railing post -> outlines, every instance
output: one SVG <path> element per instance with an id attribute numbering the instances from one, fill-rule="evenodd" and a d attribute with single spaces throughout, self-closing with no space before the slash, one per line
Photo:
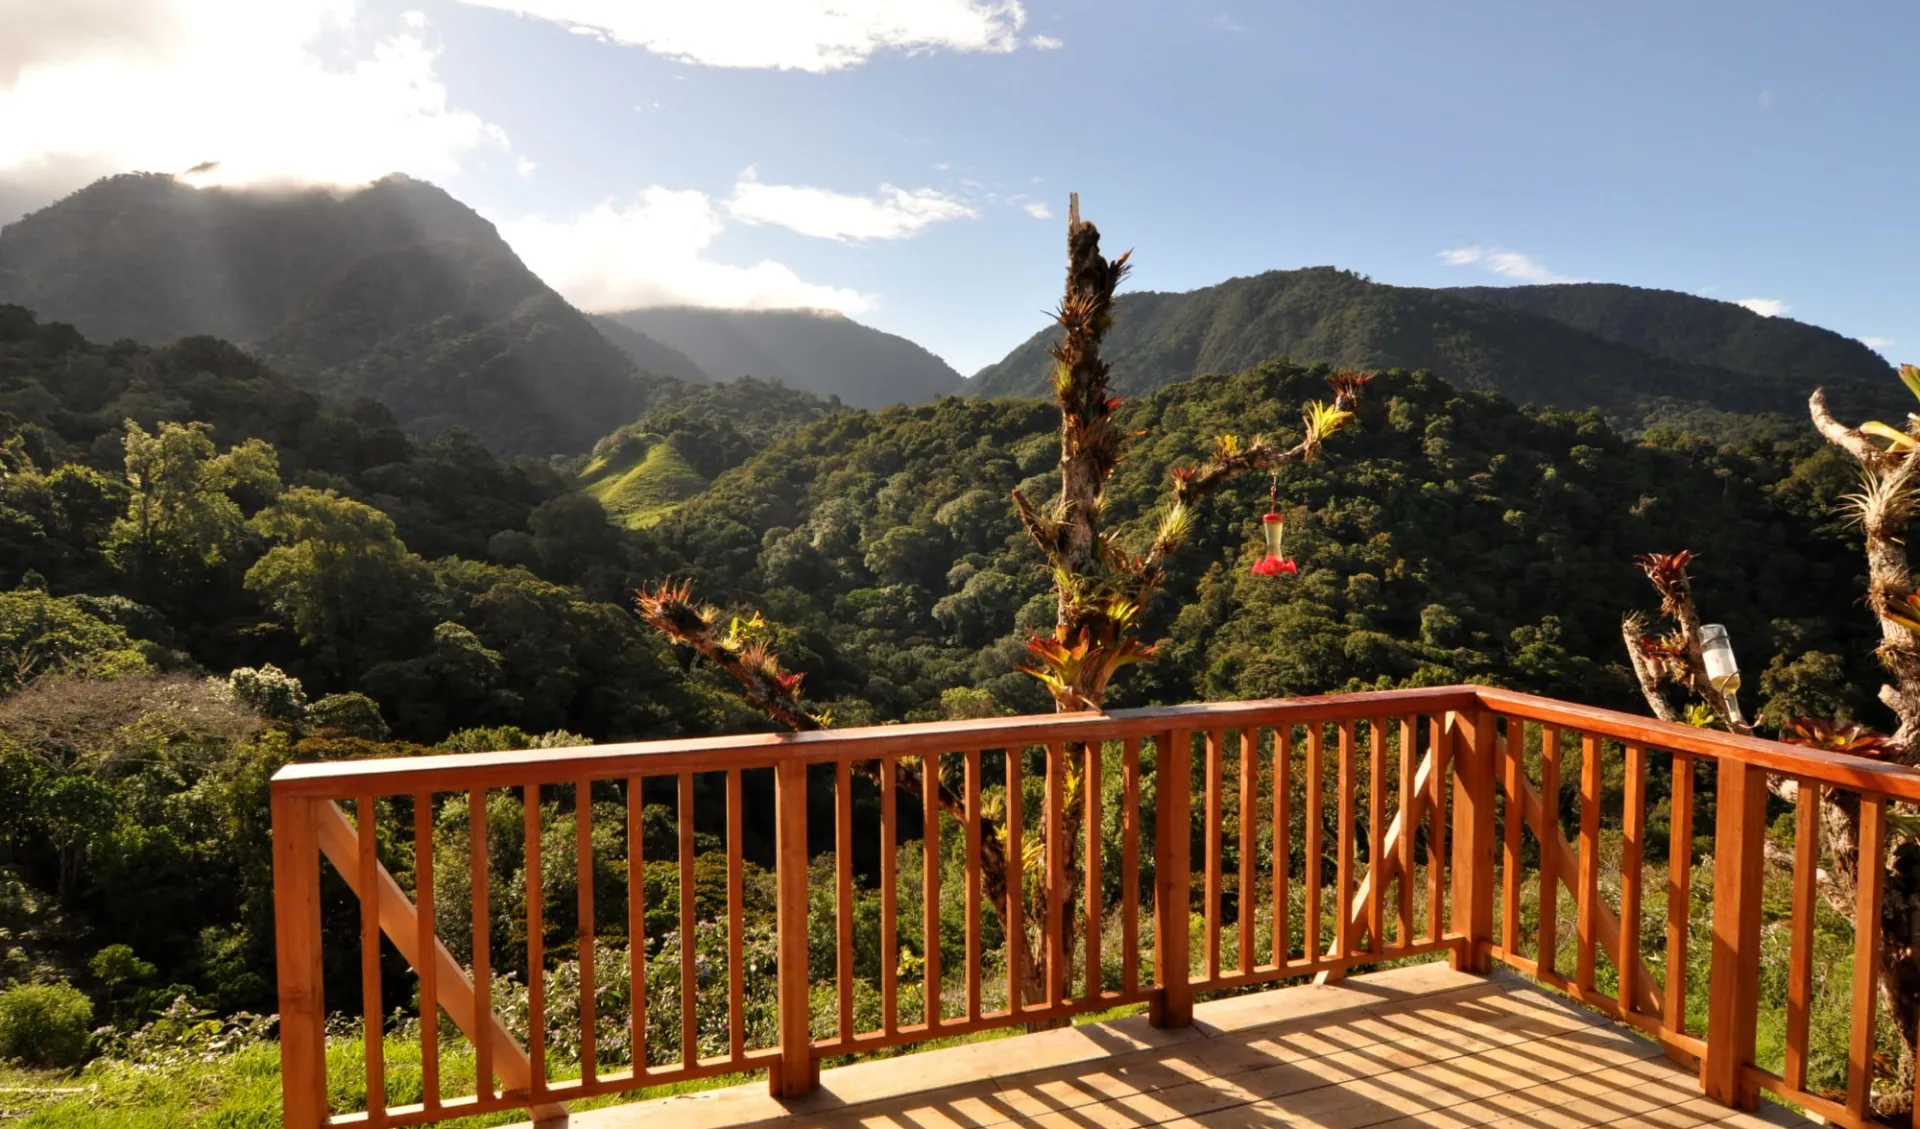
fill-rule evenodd
<path id="1" fill-rule="evenodd" d="M 1456 969 L 1481 973 L 1490 972 L 1494 891 L 1494 818 L 1496 782 L 1493 715 L 1476 711 L 1449 713 L 1447 727 L 1453 741 L 1454 780 L 1452 844 L 1452 929 L 1464 937 L 1463 947 L 1453 951 L 1452 964 Z"/>
<path id="2" fill-rule="evenodd" d="M 776 766 L 777 940 L 778 1017 L 780 1057 L 772 1063 L 769 1077 L 770 1093 L 776 1098 L 797 1097 L 811 1092 L 817 1086 L 817 1074 L 811 1050 L 808 950 L 808 861 L 806 792 L 807 764 L 791 757 Z M 732 1016 L 730 1022 L 739 1023 L 743 1017 Z"/>
<path id="3" fill-rule="evenodd" d="M 284 795 L 276 788 L 270 799 L 283 1101 L 283 1124 L 292 1129 L 320 1129 L 328 1115 L 325 1061 L 325 1025 L 321 954 L 320 853 L 312 816 L 313 800 Z"/>
<path id="4" fill-rule="evenodd" d="M 1755 1055 L 1759 988 L 1761 904 L 1767 791 L 1765 771 L 1725 756 L 1718 761 L 1714 855 L 1713 924 L 1706 1051 L 1701 1064 L 1701 1083 L 1708 1096 L 1726 1105 L 1752 1110 L 1759 1096 L 1743 1074 Z"/>
<path id="5" fill-rule="evenodd" d="M 1150 1002 L 1150 1024 L 1164 1028 L 1190 1025 L 1193 1006 L 1189 957 L 1191 813 L 1191 733 L 1175 731 L 1160 736 L 1155 769 L 1156 810 L 1155 875 L 1155 945 L 1156 991 Z"/>

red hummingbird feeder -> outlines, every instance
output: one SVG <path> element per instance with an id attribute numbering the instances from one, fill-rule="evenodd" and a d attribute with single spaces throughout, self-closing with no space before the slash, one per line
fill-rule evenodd
<path id="1" fill-rule="evenodd" d="M 1283 543 L 1284 519 L 1277 509 L 1277 474 L 1270 490 L 1270 510 L 1262 516 L 1262 528 L 1266 551 L 1265 555 L 1252 566 L 1252 574 L 1259 576 L 1273 576 L 1297 574 L 1298 570 L 1296 562 L 1284 555 Z"/>

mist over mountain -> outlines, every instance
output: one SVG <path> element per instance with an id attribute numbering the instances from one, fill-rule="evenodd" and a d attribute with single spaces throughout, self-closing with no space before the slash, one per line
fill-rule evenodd
<path id="1" fill-rule="evenodd" d="M 527 268 L 487 221 L 438 187 L 395 174 L 358 191 L 195 188 L 168 175 L 132 174 L 105 179 L 0 230 L 0 301 L 23 305 L 45 320 L 69 322 L 92 339 L 162 343 L 202 333 L 236 341 L 325 398 L 378 398 L 412 434 L 431 435 L 453 426 L 471 430 L 499 454 L 549 454 L 581 452 L 605 432 L 609 419 L 631 419 L 645 406 L 647 387 L 628 356 Z"/>
<path id="2" fill-rule="evenodd" d="M 751 311 L 687 307 L 636 309 L 600 318 L 638 332 L 687 356 L 711 379 L 723 381 L 749 376 L 840 400 L 854 407 L 877 408 L 897 403 L 914 404 L 961 391 L 965 383 L 959 373 L 934 354 L 907 339 L 864 326 L 836 312 L 804 310 Z"/>
<path id="3" fill-rule="evenodd" d="M 1186 293 L 1139 292 L 1121 295 L 1106 349 L 1118 390 L 1135 396 L 1200 373 L 1237 371 L 1275 357 L 1353 367 L 1427 369 L 1459 386 L 1543 406 L 1599 409 L 1611 420 L 1630 427 L 1679 410 L 1800 414 L 1813 387 L 1824 384 L 1838 409 L 1849 415 L 1906 411 L 1890 367 L 1864 346 L 1817 327 L 1761 317 L 1732 304 L 1630 287 L 1536 287 L 1455 291 L 1389 286 L 1337 268 L 1318 267 L 1239 278 Z M 968 381 L 974 396 L 1045 395 L 1051 362 L 1045 351 L 1056 331 L 1041 331 Z"/>

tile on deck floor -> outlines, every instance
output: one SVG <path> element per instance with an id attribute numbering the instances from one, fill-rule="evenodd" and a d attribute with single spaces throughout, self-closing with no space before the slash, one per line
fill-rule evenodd
<path id="1" fill-rule="evenodd" d="M 573 1114 L 572 1129 L 832 1129 L 1247 1129 L 1277 1125 L 1309 1129 L 1584 1129 L 1601 1126 L 1739 1129 L 1813 1124 L 1774 1108 L 1759 1115 L 1737 1113 L 1703 1098 L 1694 1075 L 1665 1058 L 1653 1044 L 1505 973 L 1482 978 L 1437 962 L 1349 978 L 1342 983 L 1275 990 L 1199 1004 L 1191 1028 L 1162 1032 L 1138 1017 L 876 1060 L 822 1072 L 819 1091 L 785 1103 L 769 1097 L 764 1081 Z"/>

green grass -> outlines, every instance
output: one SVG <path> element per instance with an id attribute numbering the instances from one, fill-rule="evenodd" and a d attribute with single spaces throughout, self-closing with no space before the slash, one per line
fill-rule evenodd
<path id="1" fill-rule="evenodd" d="M 687 499 L 704 489 L 707 483 L 670 444 L 656 436 L 644 436 L 644 442 L 626 445 L 623 455 L 596 458 L 581 471 L 580 478 L 584 491 L 599 500 L 614 520 L 630 529 L 647 528 L 663 519 Z"/>

